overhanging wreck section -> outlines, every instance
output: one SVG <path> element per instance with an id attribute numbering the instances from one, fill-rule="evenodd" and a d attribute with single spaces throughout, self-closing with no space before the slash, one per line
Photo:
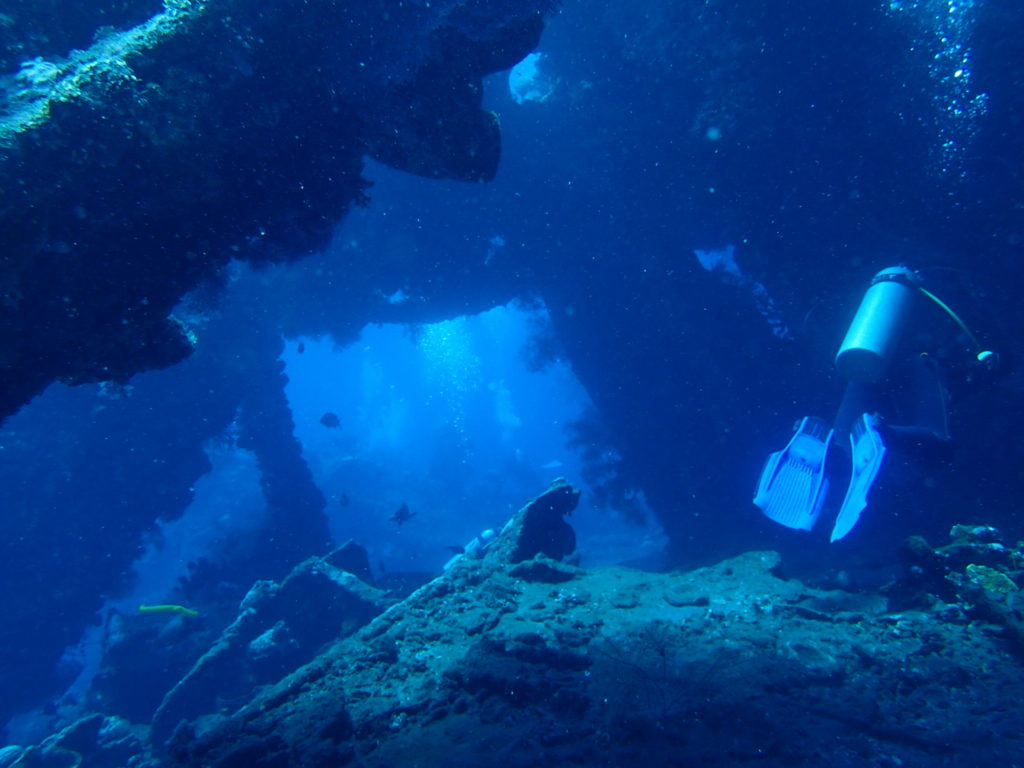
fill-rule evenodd
<path id="1" fill-rule="evenodd" d="M 478 181 L 493 178 L 501 151 L 497 119 L 480 107 L 482 76 L 511 66 L 537 44 L 549 0 L 509 4 L 497 0 L 412 2 L 282 1 L 256 4 L 233 0 L 166 0 L 164 10 L 132 29 L 102 31 L 93 45 L 59 60 L 33 59 L 0 81 L 0 318 L 0 418 L 15 411 L 52 381 L 124 380 L 139 371 L 173 364 L 188 355 L 195 340 L 171 312 L 183 293 L 210 278 L 232 257 L 255 261 L 290 259 L 323 245 L 333 225 L 365 195 L 361 167 L 366 155 L 420 175 Z"/>

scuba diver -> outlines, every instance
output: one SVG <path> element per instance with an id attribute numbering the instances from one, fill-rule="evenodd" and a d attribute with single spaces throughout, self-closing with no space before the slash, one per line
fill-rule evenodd
<path id="1" fill-rule="evenodd" d="M 875 275 L 836 354 L 835 365 L 848 383 L 837 415 L 831 426 L 821 419 L 806 416 L 798 424 L 794 435 L 782 450 L 772 453 L 764 465 L 753 501 L 769 519 L 793 529 L 812 530 L 822 510 L 830 485 L 827 469 L 832 445 L 849 447 L 850 481 L 833 526 L 830 541 L 839 541 L 854 528 L 867 504 L 867 496 L 881 468 L 887 445 L 904 441 L 948 447 L 948 389 L 944 374 L 957 357 L 949 348 L 931 353 L 907 349 L 903 341 L 916 304 L 929 303 L 951 318 L 972 348 L 967 379 L 997 367 L 999 355 L 982 347 L 973 333 L 947 304 L 923 286 L 921 274 L 904 266 L 886 268 Z M 963 351 L 961 339 L 953 343 Z"/>

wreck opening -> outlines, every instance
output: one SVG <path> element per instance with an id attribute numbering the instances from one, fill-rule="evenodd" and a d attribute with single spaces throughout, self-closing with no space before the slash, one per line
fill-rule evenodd
<path id="1" fill-rule="evenodd" d="M 515 301 L 475 314 L 424 324 L 371 324 L 364 327 L 356 341 L 341 347 L 331 337 L 290 339 L 282 356 L 288 381 L 286 392 L 303 454 L 327 502 L 326 513 L 335 543 L 351 538 L 363 543 L 386 570 L 436 571 L 457 547 L 488 528 L 500 528 L 516 509 L 540 487 L 560 476 L 586 491 L 584 501 L 572 524 L 581 538 L 580 554 L 589 565 L 657 558 L 663 545 L 661 530 L 644 507 L 642 492 L 612 490 L 618 483 L 618 453 L 601 429 L 595 406 L 558 347 L 547 308 L 539 300 Z M 405 503 L 413 515 L 406 526 L 391 520 L 392 513 Z"/>

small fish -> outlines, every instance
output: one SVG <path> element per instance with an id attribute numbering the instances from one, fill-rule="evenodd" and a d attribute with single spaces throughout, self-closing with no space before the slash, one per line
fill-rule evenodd
<path id="1" fill-rule="evenodd" d="M 464 546 L 458 545 L 449 545 L 444 548 L 456 555 L 464 554 L 466 550 Z"/>
<path id="2" fill-rule="evenodd" d="M 303 354 L 305 350 L 305 347 L 304 342 L 299 342 L 297 346 L 297 350 L 296 350 L 299 355 Z"/>
<path id="3" fill-rule="evenodd" d="M 342 492 L 339 499 L 340 505 L 342 508 L 346 508 L 350 505 L 350 500 L 346 493 Z"/>
<path id="4" fill-rule="evenodd" d="M 327 428 L 338 428 L 340 425 L 340 419 L 334 412 L 325 412 L 320 419 L 320 423 Z"/>
<path id="5" fill-rule="evenodd" d="M 412 518 L 417 513 L 410 512 L 407 504 L 403 502 L 399 509 L 388 519 L 394 522 L 399 526 L 400 526 Z"/>
<path id="6" fill-rule="evenodd" d="M 155 605 L 139 604 L 138 609 L 139 613 L 175 613 L 191 617 L 195 617 L 199 615 L 198 611 L 181 605 L 173 604 L 161 604 Z"/>

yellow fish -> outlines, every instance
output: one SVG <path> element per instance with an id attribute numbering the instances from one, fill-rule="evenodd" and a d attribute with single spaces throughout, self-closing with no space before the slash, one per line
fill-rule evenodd
<path id="1" fill-rule="evenodd" d="M 138 608 L 139 613 L 146 613 L 169 612 L 181 614 L 188 616 L 195 617 L 199 615 L 199 612 L 181 605 L 173 604 L 166 604 L 152 605 L 140 604 Z"/>

